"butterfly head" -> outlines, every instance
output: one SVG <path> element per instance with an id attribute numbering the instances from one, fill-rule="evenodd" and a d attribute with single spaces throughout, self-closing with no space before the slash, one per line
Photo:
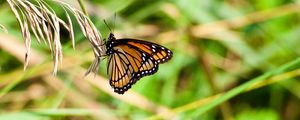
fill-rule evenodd
<path id="1" fill-rule="evenodd" d="M 116 39 L 113 33 L 110 33 L 108 39 L 108 41 L 106 43 L 106 50 L 107 48 L 106 54 L 108 55 L 112 54 L 113 50 L 114 42 Z"/>
<path id="2" fill-rule="evenodd" d="M 112 41 L 116 40 L 116 39 L 113 33 L 110 33 L 108 39 L 108 41 Z"/>

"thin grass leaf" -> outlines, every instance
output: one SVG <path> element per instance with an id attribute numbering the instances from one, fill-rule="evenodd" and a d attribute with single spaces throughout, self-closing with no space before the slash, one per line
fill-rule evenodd
<path id="1" fill-rule="evenodd" d="M 51 120 L 51 118 L 46 116 L 38 115 L 34 113 L 24 112 L 20 111 L 22 112 L 7 112 L 0 114 L 0 119 L 3 120 L 21 120 L 19 119 L 26 120 Z"/>
<path id="2" fill-rule="evenodd" d="M 39 114 L 41 115 L 54 116 L 68 115 L 66 116 L 83 116 L 96 114 L 100 111 L 99 110 L 83 109 L 34 109 L 29 111 L 32 113 Z"/>
<path id="3" fill-rule="evenodd" d="M 73 27 L 72 20 L 69 14 L 65 9 L 64 7 L 63 7 L 65 11 L 68 21 L 69 25 L 68 27 L 69 27 L 68 31 L 69 31 L 71 40 L 72 42 L 72 46 L 74 50 L 75 48 L 75 40 Z"/>
<path id="4" fill-rule="evenodd" d="M 38 22 L 36 20 L 32 14 L 27 15 L 30 17 L 28 17 L 30 21 L 30 23 L 35 23 L 30 26 L 32 31 L 37 39 L 38 43 L 42 43 L 41 42 L 39 35 L 38 33 L 37 35 L 37 30 L 36 30 Z"/>
<path id="5" fill-rule="evenodd" d="M 24 19 L 24 29 L 22 30 L 23 36 L 25 40 L 26 53 L 25 54 L 25 62 L 24 71 L 27 67 L 29 62 L 30 57 L 29 59 L 30 53 L 31 43 L 31 39 L 29 30 L 27 21 L 28 20 Z"/>
<path id="6" fill-rule="evenodd" d="M 17 9 L 16 8 L 14 4 L 11 0 L 7 0 L 8 4 L 9 2 L 10 7 L 15 15 L 17 19 L 17 21 L 18 21 L 22 31 L 25 31 L 23 30 L 24 28 L 23 23 Z"/>
<path id="7" fill-rule="evenodd" d="M 297 59 L 285 64 L 278 68 L 268 72 L 245 83 L 227 92 L 223 95 L 218 98 L 211 101 L 207 104 L 196 110 L 193 114 L 194 118 L 195 117 L 202 114 L 215 107 L 235 96 L 236 96 L 244 91 L 246 91 L 250 86 L 254 85 L 259 82 L 263 80 L 265 80 L 271 77 L 276 75 L 290 70 L 293 69 L 300 67 L 300 58 Z"/>
<path id="8" fill-rule="evenodd" d="M 33 10 L 35 14 L 43 20 L 45 20 L 44 16 L 43 15 L 37 7 L 33 4 L 28 1 L 25 1 L 25 3 L 29 5 L 32 10 L 32 12 Z"/>
<path id="9" fill-rule="evenodd" d="M 0 29 L 4 31 L 6 33 L 8 33 L 8 30 L 5 28 L 6 27 L 0 24 Z"/>

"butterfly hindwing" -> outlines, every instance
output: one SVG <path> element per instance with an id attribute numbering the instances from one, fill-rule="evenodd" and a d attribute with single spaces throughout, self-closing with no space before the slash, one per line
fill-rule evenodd
<path id="1" fill-rule="evenodd" d="M 110 84 L 114 89 L 114 91 L 120 94 L 122 94 L 126 91 L 138 80 L 142 77 L 148 75 L 154 74 L 158 69 L 158 65 L 150 55 L 148 55 L 137 49 L 131 48 L 127 46 L 123 45 L 119 46 L 116 46 L 115 49 L 116 51 L 111 56 L 109 60 L 108 71 L 109 76 L 111 77 L 110 80 Z"/>

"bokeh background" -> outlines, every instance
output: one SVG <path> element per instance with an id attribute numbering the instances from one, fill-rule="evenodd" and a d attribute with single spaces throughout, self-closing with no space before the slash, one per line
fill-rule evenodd
<path id="1" fill-rule="evenodd" d="M 33 36 L 29 68 L 23 71 L 25 48 L 20 28 L 15 16 L 5 0 L 0 0 L 0 24 L 7 29 L 0 29 L 0 120 L 7 120 L 79 120 L 94 119 L 115 120 L 122 119 L 127 120 L 151 119 L 206 120 L 296 120 L 300 119 L 300 99 L 299 62 L 298 58 L 300 54 L 300 0 L 294 0 L 92 0 L 83 2 L 92 20 L 105 39 L 110 31 L 103 22 L 104 18 L 109 24 L 118 38 L 126 37 L 142 39 L 158 43 L 171 49 L 174 54 L 172 60 L 159 66 L 159 70 L 156 74 L 143 78 L 136 83 L 131 90 L 122 95 L 115 94 L 108 81 L 106 71 L 106 59 L 101 63 L 99 73 L 84 78 L 84 74 L 94 58 L 91 45 L 83 35 L 75 20 L 74 26 L 76 49 L 72 49 L 72 43 L 66 30 L 62 30 L 61 37 L 64 57 L 56 76 L 53 76 L 53 60 L 51 52 L 45 44 L 38 44 Z M 56 3 L 52 7 L 61 19 L 67 20 L 63 10 Z M 79 9 L 78 0 L 66 0 L 65 2 Z"/>

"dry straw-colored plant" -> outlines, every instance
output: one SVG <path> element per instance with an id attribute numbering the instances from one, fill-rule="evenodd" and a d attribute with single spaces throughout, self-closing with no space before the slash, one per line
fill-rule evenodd
<path id="1" fill-rule="evenodd" d="M 61 28 L 65 28 L 70 33 L 70 37 L 72 41 L 73 48 L 75 49 L 75 44 L 73 26 L 72 20 L 70 16 L 70 12 L 74 16 L 82 31 L 84 35 L 90 42 L 94 51 L 95 59 L 86 74 L 93 72 L 98 72 L 98 67 L 100 63 L 102 54 L 104 56 L 104 51 L 103 42 L 100 33 L 92 22 L 84 13 L 77 9 L 61 1 L 55 0 L 51 1 L 57 3 L 65 10 L 65 14 L 68 19 L 67 22 L 64 21 L 57 16 L 55 12 L 45 1 L 41 0 L 30 1 L 28 0 L 7 0 L 20 25 L 22 33 L 26 48 L 24 70 L 28 66 L 28 62 L 30 58 L 30 52 L 31 40 L 32 42 L 30 31 L 34 35 L 39 43 L 44 42 L 48 46 L 52 53 L 54 60 L 54 76 L 57 72 L 59 60 L 61 62 L 63 57 L 62 50 L 62 46 L 60 40 L 60 34 Z"/>

